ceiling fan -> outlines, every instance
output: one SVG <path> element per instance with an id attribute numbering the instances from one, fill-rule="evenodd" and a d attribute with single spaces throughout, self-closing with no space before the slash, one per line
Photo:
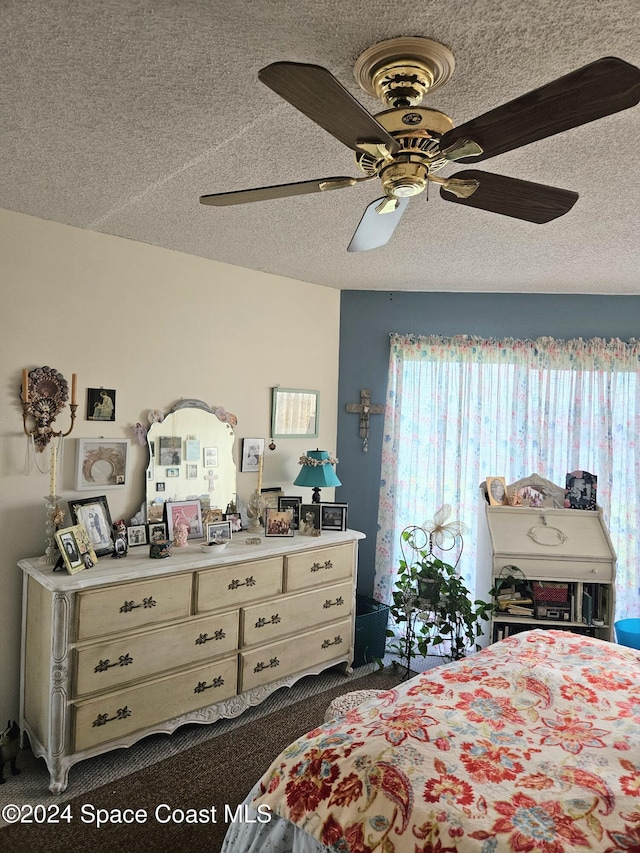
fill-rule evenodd
<path id="1" fill-rule="evenodd" d="M 358 57 L 353 71 L 362 90 L 380 99 L 385 109 L 373 117 L 326 68 L 311 64 L 278 61 L 263 68 L 257 76 L 268 87 L 355 152 L 355 162 L 364 177 L 341 176 L 200 196 L 201 204 L 226 206 L 345 188 L 378 178 L 384 194 L 367 207 L 347 250 L 355 253 L 381 246 L 389 241 L 412 196 L 422 193 L 431 181 L 439 186 L 442 199 L 539 224 L 545 223 L 569 212 L 579 195 L 572 191 L 470 169 L 446 178 L 435 174 L 450 162 L 475 163 L 631 107 L 640 101 L 640 69 L 616 57 L 604 57 L 456 127 L 444 112 L 420 106 L 424 95 L 447 82 L 455 68 L 455 57 L 446 46 L 427 38 L 411 37 L 386 40 L 369 48 Z"/>

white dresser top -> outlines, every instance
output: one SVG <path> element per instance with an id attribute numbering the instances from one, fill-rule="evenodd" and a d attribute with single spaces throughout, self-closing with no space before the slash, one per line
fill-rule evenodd
<path id="1" fill-rule="evenodd" d="M 213 568 L 275 556 L 322 549 L 363 539 L 366 535 L 353 529 L 342 532 L 324 531 L 317 538 L 297 534 L 292 537 L 265 537 L 263 533 L 252 534 L 246 531 L 236 533 L 222 553 L 217 557 L 200 549 L 204 539 L 189 540 L 185 547 L 173 547 L 171 557 L 163 559 L 149 559 L 149 545 L 131 547 L 126 556 L 116 560 L 108 555 L 99 558 L 95 566 L 72 575 L 68 574 L 64 569 L 54 572 L 51 564 L 41 562 L 42 558 L 37 556 L 20 560 L 18 566 L 52 592 L 75 592 L 111 583 L 132 581 L 151 576 L 157 577 L 183 572 Z M 260 545 L 246 544 L 246 540 L 255 536 L 261 539 Z"/>

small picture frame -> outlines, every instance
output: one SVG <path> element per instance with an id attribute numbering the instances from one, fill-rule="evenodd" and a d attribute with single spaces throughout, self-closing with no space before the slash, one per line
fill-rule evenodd
<path id="1" fill-rule="evenodd" d="M 161 482 L 156 482 L 156 492 L 164 492 L 165 490 L 165 482 L 163 481 L 159 481 Z"/>
<path id="2" fill-rule="evenodd" d="M 224 519 L 224 515 L 223 510 L 217 507 L 204 509 L 203 508 L 202 513 L 203 527 L 209 523 L 223 521 Z"/>
<path id="3" fill-rule="evenodd" d="M 206 540 L 208 544 L 214 541 L 230 541 L 232 537 L 231 522 L 226 520 L 224 521 L 211 522 L 206 524 Z"/>
<path id="4" fill-rule="evenodd" d="M 487 495 L 491 506 L 505 506 L 508 502 L 508 497 L 506 481 L 504 477 L 486 477 L 486 483 Z"/>
<path id="5" fill-rule="evenodd" d="M 95 497 L 75 500 L 69 502 L 70 515 L 74 525 L 84 525 L 92 546 L 97 556 L 103 556 L 114 551 L 112 522 L 106 496 Z"/>
<path id="6" fill-rule="evenodd" d="M 565 499 L 564 504 L 566 508 L 586 510 L 597 510 L 597 476 L 585 471 L 577 470 L 566 474 L 566 480 Z"/>
<path id="7" fill-rule="evenodd" d="M 180 467 L 168 467 L 165 471 L 165 478 L 176 478 L 180 476 Z"/>
<path id="8" fill-rule="evenodd" d="M 225 513 L 224 516 L 224 520 L 229 521 L 231 528 L 231 532 L 240 532 L 242 529 L 242 519 L 240 513 Z"/>
<path id="9" fill-rule="evenodd" d="M 281 510 L 274 508 L 267 508 L 265 511 L 264 526 L 264 533 L 265 537 L 291 537 L 295 534 L 292 524 L 292 515 L 289 509 Z"/>
<path id="10" fill-rule="evenodd" d="M 168 538 L 173 539 L 176 528 L 178 524 L 183 523 L 187 525 L 188 531 L 187 538 L 202 538 L 203 531 L 201 505 L 199 500 L 188 500 L 184 501 L 165 502 L 165 509 L 167 526 Z"/>
<path id="11" fill-rule="evenodd" d="M 73 574 L 96 565 L 97 557 L 86 529 L 82 523 L 56 531 L 55 538 L 66 569 L 69 574 Z"/>
<path id="12" fill-rule="evenodd" d="M 242 445 L 241 472 L 245 473 L 258 472 L 260 467 L 260 460 L 264 455 L 265 438 L 244 438 Z"/>
<path id="13" fill-rule="evenodd" d="M 342 503 L 320 502 L 321 530 L 347 531 L 347 519 L 348 503 Z"/>
<path id="14" fill-rule="evenodd" d="M 200 441 L 197 439 L 187 438 L 185 441 L 185 462 L 200 462 Z"/>
<path id="15" fill-rule="evenodd" d="M 302 496 L 290 496 L 278 495 L 278 510 L 283 511 L 287 510 L 290 511 L 292 518 L 292 526 L 293 530 L 299 529 L 300 513 L 300 507 L 302 503 Z"/>
<path id="16" fill-rule="evenodd" d="M 203 448 L 203 467 L 208 468 L 218 467 L 218 446 L 211 446 Z"/>
<path id="17" fill-rule="evenodd" d="M 128 485 L 128 472 L 130 439 L 84 439 L 77 440 L 76 479 L 76 490 L 90 490 L 120 488 Z"/>
<path id="18" fill-rule="evenodd" d="M 174 436 L 159 437 L 159 464 L 162 466 L 180 466 L 182 462 L 182 438 Z"/>
<path id="19" fill-rule="evenodd" d="M 301 535 L 314 536 L 320 535 L 321 531 L 321 525 L 320 504 L 314 503 L 312 504 L 301 504 L 300 509 L 300 527 L 299 531 Z"/>
<path id="20" fill-rule="evenodd" d="M 127 543 L 129 547 L 134 547 L 148 544 L 148 533 L 146 524 L 140 524 L 138 525 L 132 525 L 127 528 Z"/>
<path id="21" fill-rule="evenodd" d="M 114 389 L 94 388 L 87 388 L 87 412 L 86 416 L 87 420 L 100 421 L 115 421 L 115 407 L 116 393 Z"/>
<path id="22" fill-rule="evenodd" d="M 186 479 L 191 480 L 197 479 L 198 475 L 198 467 L 197 463 L 186 463 Z"/>
<path id="23" fill-rule="evenodd" d="M 148 533 L 147 534 L 149 543 L 167 540 L 167 528 L 165 522 L 153 522 L 147 524 Z"/>

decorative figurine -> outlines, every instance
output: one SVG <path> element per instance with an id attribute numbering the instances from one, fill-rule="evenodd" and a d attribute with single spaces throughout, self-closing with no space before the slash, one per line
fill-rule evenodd
<path id="1" fill-rule="evenodd" d="M 126 525 L 123 518 L 113 523 L 114 539 L 114 550 L 112 556 L 116 559 L 126 556 L 128 549 L 126 530 Z"/>
<path id="2" fill-rule="evenodd" d="M 20 771 L 16 765 L 17 756 L 19 751 L 19 741 L 20 731 L 16 722 L 8 721 L 8 725 L 6 729 L 0 733 L 0 784 L 4 784 L 5 780 L 3 774 L 4 764 L 9 763 L 12 775 L 19 775 Z"/>
<path id="3" fill-rule="evenodd" d="M 189 530 L 189 526 L 184 521 L 180 521 L 175 525 L 174 538 L 174 545 L 177 547 L 183 547 L 187 545 Z"/>

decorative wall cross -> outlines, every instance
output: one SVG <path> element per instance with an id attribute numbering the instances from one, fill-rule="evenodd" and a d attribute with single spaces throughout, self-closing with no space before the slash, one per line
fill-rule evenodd
<path id="1" fill-rule="evenodd" d="M 371 405 L 371 391 L 368 389 L 361 389 L 360 394 L 360 403 L 352 403 L 346 404 L 346 411 L 350 413 L 360 413 L 359 430 L 359 437 L 363 439 L 363 452 L 368 452 L 368 443 L 370 420 L 370 414 L 382 414 L 385 410 L 385 406 L 379 404 Z"/>

